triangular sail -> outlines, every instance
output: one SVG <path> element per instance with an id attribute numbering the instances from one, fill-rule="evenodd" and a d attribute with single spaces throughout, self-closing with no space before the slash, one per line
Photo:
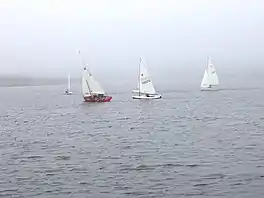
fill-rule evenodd
<path id="1" fill-rule="evenodd" d="M 93 76 L 91 72 L 90 70 L 89 72 L 87 65 L 86 65 L 84 60 L 82 59 L 81 59 L 84 66 L 84 68 L 82 74 L 82 92 L 84 97 L 87 96 L 97 95 L 100 94 L 105 95 L 105 91 L 104 90 L 100 84 Z M 81 55 L 80 52 L 80 50 L 78 50 L 78 54 Z"/>
<path id="2" fill-rule="evenodd" d="M 95 94 L 105 94 L 105 92 L 104 90 L 98 81 L 96 80 L 95 79 L 91 73 L 85 68 L 83 72 L 82 79 L 82 87 L 83 95 L 85 96 L 89 96 Z"/>
<path id="3" fill-rule="evenodd" d="M 208 63 L 206 68 L 204 74 L 201 84 L 201 88 L 202 87 L 214 86 L 219 85 L 218 74 L 217 76 L 216 70 L 214 66 L 211 61 L 211 59 L 212 58 L 208 57 Z"/>
<path id="4" fill-rule="evenodd" d="M 140 74 L 139 81 L 139 89 L 140 93 L 151 94 L 155 94 L 156 92 L 150 75 L 149 74 L 145 64 L 142 58 L 140 60 L 140 72 L 139 76 Z"/>
<path id="5" fill-rule="evenodd" d="M 201 84 L 201 86 L 209 86 L 210 82 L 209 84 L 209 78 L 207 70 L 205 70 Z"/>
<path id="6" fill-rule="evenodd" d="M 82 92 L 83 96 L 87 96 L 85 97 L 91 96 L 91 94 L 88 83 L 86 79 L 87 72 L 83 71 L 82 78 Z"/>

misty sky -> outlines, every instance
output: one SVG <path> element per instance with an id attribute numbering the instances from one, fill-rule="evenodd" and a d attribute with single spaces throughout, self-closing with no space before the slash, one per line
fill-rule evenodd
<path id="1" fill-rule="evenodd" d="M 12 73 L 17 74 L 30 74 L 62 76 L 69 71 L 74 75 L 78 75 L 81 68 L 80 60 L 76 53 L 76 49 L 80 49 L 85 59 L 96 73 L 104 71 L 108 74 L 110 72 L 125 75 L 125 70 L 136 72 L 140 55 L 144 58 L 153 72 L 166 68 L 205 68 L 206 55 L 211 55 L 218 66 L 247 67 L 264 64 L 263 58 L 264 40 L 264 1 L 260 0 L 89 0 L 1 0 L 0 7 L 0 74 Z"/>

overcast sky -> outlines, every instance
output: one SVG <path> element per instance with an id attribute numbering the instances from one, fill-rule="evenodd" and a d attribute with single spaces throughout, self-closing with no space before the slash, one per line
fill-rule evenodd
<path id="1" fill-rule="evenodd" d="M 80 49 L 85 59 L 95 72 L 115 73 L 124 75 L 125 70 L 134 71 L 138 68 L 139 57 L 142 56 L 153 70 L 190 67 L 204 68 L 207 55 L 211 55 L 217 64 L 222 66 L 247 67 L 258 65 L 263 66 L 264 32 L 264 1 L 260 0 L 89 0 L 1 0 L 0 7 L 0 74 L 11 73 L 47 75 L 57 75 L 61 76 L 70 71 L 73 75 L 77 75 L 81 67 L 79 58 L 76 53 L 76 49 Z"/>

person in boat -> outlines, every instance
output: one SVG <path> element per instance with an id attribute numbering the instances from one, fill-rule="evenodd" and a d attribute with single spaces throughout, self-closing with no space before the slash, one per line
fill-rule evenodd
<path id="1" fill-rule="evenodd" d="M 100 97 L 101 96 L 97 95 L 96 94 L 95 99 L 98 103 L 100 101 Z"/>
<path id="2" fill-rule="evenodd" d="M 102 98 L 102 94 L 97 94 L 99 95 L 93 95 L 93 97 L 94 101 L 95 101 L 99 102 Z"/>
<path id="3" fill-rule="evenodd" d="M 68 94 L 69 92 L 67 88 L 65 91 L 65 94 Z"/>
<path id="4" fill-rule="evenodd" d="M 105 98 L 104 94 L 98 94 L 98 96 L 100 99 L 104 99 Z"/>
<path id="5" fill-rule="evenodd" d="M 209 85 L 209 89 L 210 88 L 213 86 Z"/>
<path id="6" fill-rule="evenodd" d="M 93 95 L 90 97 L 94 100 L 97 100 L 98 96 L 97 98 L 97 95 Z"/>
<path id="7" fill-rule="evenodd" d="M 146 97 L 150 97 L 149 94 L 146 94 Z"/>

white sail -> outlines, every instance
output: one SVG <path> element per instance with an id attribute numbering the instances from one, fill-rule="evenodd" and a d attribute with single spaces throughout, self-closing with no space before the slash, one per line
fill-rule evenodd
<path id="1" fill-rule="evenodd" d="M 207 73 L 207 69 L 205 69 L 205 70 L 201 84 L 201 87 L 208 87 L 210 85 L 208 71 Z"/>
<path id="2" fill-rule="evenodd" d="M 139 83 L 139 87 L 140 93 L 151 94 L 155 94 L 156 92 L 150 75 L 149 74 L 145 64 L 142 58 L 140 60 L 140 72 Z"/>
<path id="3" fill-rule="evenodd" d="M 86 69 L 84 69 L 82 77 L 82 91 L 84 96 L 90 96 L 92 94 L 105 94 L 105 92 L 101 85 L 100 85 L 98 81 L 96 81 L 92 74 Z"/>
<path id="4" fill-rule="evenodd" d="M 208 63 L 206 68 L 204 74 L 201 84 L 201 87 L 204 87 L 215 86 L 219 85 L 218 74 L 217 76 L 216 70 L 214 66 L 211 61 L 211 58 L 208 58 Z"/>
<path id="5" fill-rule="evenodd" d="M 84 71 L 83 70 L 82 79 L 82 92 L 83 96 L 87 97 L 92 95 L 91 94 L 91 93 L 88 86 L 86 78 L 87 73 Z"/>
<path id="6" fill-rule="evenodd" d="M 70 78 L 70 74 L 68 74 L 68 91 L 72 90 L 71 89 L 71 83 Z"/>

